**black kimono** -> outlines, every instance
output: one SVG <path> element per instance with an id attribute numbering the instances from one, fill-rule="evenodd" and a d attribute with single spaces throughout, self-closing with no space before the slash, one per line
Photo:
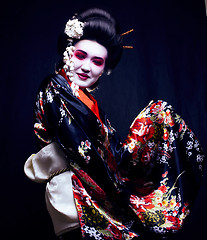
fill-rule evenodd
<path id="1" fill-rule="evenodd" d="M 85 93 L 69 81 L 62 70 L 60 74 L 52 76 L 49 80 L 42 85 L 38 95 L 35 111 L 35 132 L 41 147 L 55 141 L 60 145 L 66 156 L 72 172 L 73 192 L 78 213 L 83 239 L 132 239 L 141 236 L 146 231 L 150 231 L 155 237 L 167 236 L 178 231 L 189 214 L 201 179 L 204 155 L 198 141 L 195 136 L 182 119 L 167 102 L 161 101 L 151 102 L 138 116 L 131 125 L 126 141 L 121 143 L 105 114 L 99 109 L 95 100 L 89 93 Z"/>

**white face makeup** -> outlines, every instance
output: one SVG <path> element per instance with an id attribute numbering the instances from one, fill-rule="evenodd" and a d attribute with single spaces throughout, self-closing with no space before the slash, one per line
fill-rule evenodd
<path id="1" fill-rule="evenodd" d="M 73 82 L 77 84 L 82 89 L 91 87 L 98 79 L 104 70 L 105 64 L 106 59 L 108 54 L 106 48 L 95 41 L 87 40 L 80 40 L 80 41 L 76 43 L 74 53 L 71 59 L 74 63 L 74 69 L 73 74 L 74 78 Z"/>

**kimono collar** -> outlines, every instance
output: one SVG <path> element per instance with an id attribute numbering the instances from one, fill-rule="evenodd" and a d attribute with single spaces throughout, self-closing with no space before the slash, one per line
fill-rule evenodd
<path id="1" fill-rule="evenodd" d="M 100 121 L 102 124 L 102 121 L 100 117 L 99 110 L 97 102 L 94 98 L 89 92 L 81 90 L 82 89 L 78 89 L 78 93 L 76 97 L 84 103 L 96 116 Z M 71 87 L 72 83 L 67 76 L 64 70 L 65 69 L 61 69 L 58 74 L 59 74 L 65 78 Z"/>

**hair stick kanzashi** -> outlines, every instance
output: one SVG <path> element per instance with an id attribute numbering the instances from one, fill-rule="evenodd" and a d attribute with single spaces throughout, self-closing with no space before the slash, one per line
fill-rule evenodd
<path id="1" fill-rule="evenodd" d="M 124 36 L 129 34 L 130 33 L 134 31 L 134 29 L 132 29 L 128 31 L 121 34 L 120 36 Z M 124 49 L 133 49 L 133 46 L 123 46 Z"/>

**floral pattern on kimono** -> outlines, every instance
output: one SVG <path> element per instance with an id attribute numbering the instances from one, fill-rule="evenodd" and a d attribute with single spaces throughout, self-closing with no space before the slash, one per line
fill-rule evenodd
<path id="1" fill-rule="evenodd" d="M 144 226 L 148 228 L 155 233 L 168 235 L 175 232 L 181 228 L 185 219 L 189 214 L 201 179 L 203 167 L 204 155 L 197 139 L 192 131 L 188 127 L 184 121 L 173 109 L 167 102 L 161 101 L 151 102 L 138 116 L 134 121 L 130 129 L 130 132 L 124 146 L 132 155 L 131 163 L 127 162 L 126 168 L 131 169 L 128 173 L 131 177 L 136 179 L 137 174 L 145 177 L 148 181 L 157 179 L 157 185 L 151 193 L 143 196 L 139 193 L 130 195 L 130 203 L 132 208 L 142 222 Z M 153 168 L 159 173 L 150 172 Z M 156 174 L 159 178 L 155 177 Z"/>
<path id="2" fill-rule="evenodd" d="M 161 234 L 168 235 L 180 229 L 185 218 L 189 213 L 198 189 L 201 175 L 204 156 L 198 141 L 192 132 L 181 118 L 174 111 L 170 105 L 163 101 L 152 102 L 141 112 L 131 125 L 126 141 L 122 144 L 117 136 L 116 132 L 103 112 L 99 109 L 100 118 L 79 99 L 77 92 L 74 97 L 70 84 L 64 76 L 54 75 L 45 82 L 40 89 L 37 99 L 35 111 L 35 133 L 41 147 L 55 140 L 65 153 L 74 174 L 72 179 L 74 196 L 79 216 L 83 239 L 132 239 L 139 236 L 142 231 L 137 221 L 145 228 L 150 230 L 154 234 Z M 189 190 L 189 182 L 191 187 Z"/>

